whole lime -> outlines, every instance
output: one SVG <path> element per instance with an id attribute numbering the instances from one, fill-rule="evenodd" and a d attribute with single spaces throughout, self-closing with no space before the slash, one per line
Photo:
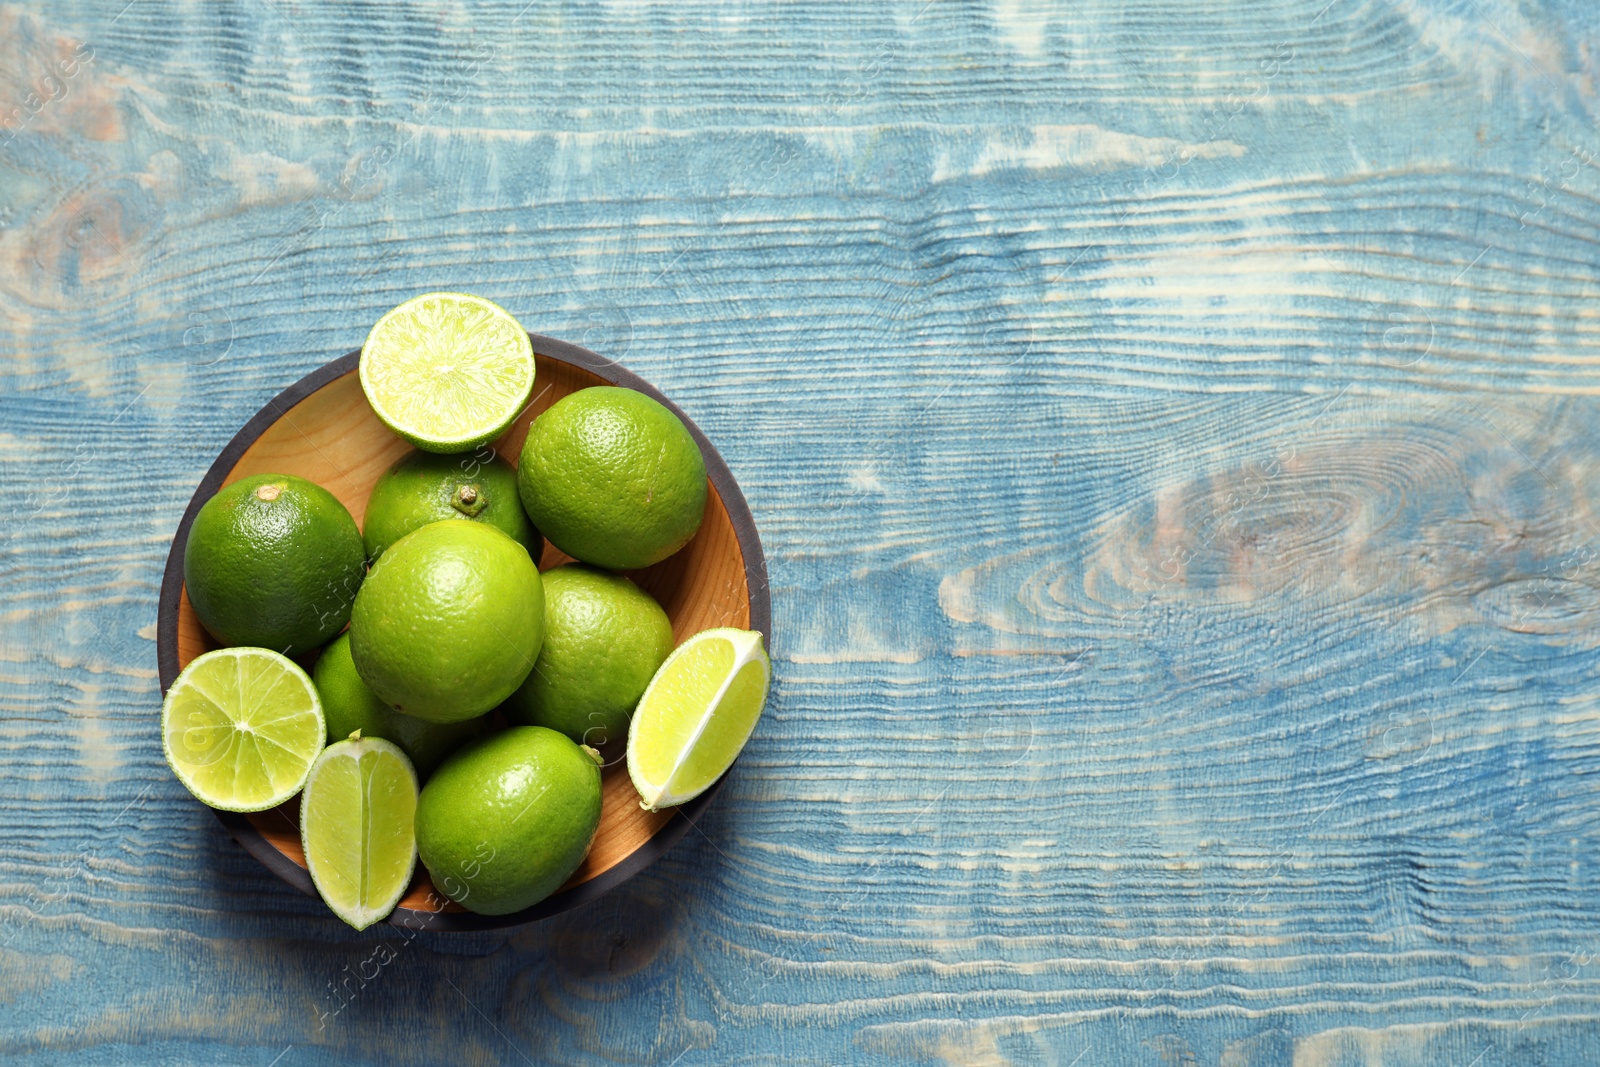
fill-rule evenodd
<path id="1" fill-rule="evenodd" d="M 524 546 L 536 563 L 543 549 L 543 539 L 529 521 L 520 502 L 515 469 L 485 445 L 469 455 L 448 455 L 418 451 L 405 455 L 380 476 L 367 500 L 363 536 L 369 560 L 376 560 L 387 547 L 409 533 L 432 522 L 463 518 L 491 524 Z"/>
<path id="2" fill-rule="evenodd" d="M 706 468 L 697 443 L 681 420 L 663 405 L 638 391 L 614 387 L 591 387 L 561 398 L 533 422 L 523 446 L 518 470 L 521 499 L 530 517 L 552 544 L 579 560 L 615 570 L 642 568 L 659 561 L 681 549 L 699 529 L 707 496 Z"/>
<path id="3" fill-rule="evenodd" d="M 542 900 L 560 886 L 581 864 L 597 830 L 601 811 L 601 779 L 597 755 L 551 729 L 518 726 L 468 746 L 439 767 L 420 794 L 415 819 L 418 850 L 436 888 L 446 897 L 479 914 L 500 915 L 519 911 Z"/>
<path id="4" fill-rule="evenodd" d="M 558 730 L 577 742 L 596 746 L 625 738 L 632 712 L 657 670 L 673 648 L 673 629 L 664 609 L 627 578 L 575 563 L 544 572 L 545 610 L 545 639 L 533 670 L 504 708 L 514 720 Z"/>
<path id="5" fill-rule="evenodd" d="M 465 520 L 447 520 L 422 527 L 391 545 L 377 561 L 356 599 L 351 616 L 351 653 L 360 678 L 394 710 L 434 722 L 456 722 L 474 718 L 492 709 L 515 690 L 533 667 L 543 638 L 544 597 L 538 572 L 524 547 L 491 525 Z"/>
<path id="6" fill-rule="evenodd" d="M 313 649 L 344 628 L 365 574 L 365 555 L 358 529 L 348 511 L 329 491 L 293 475 L 261 474 L 239 480 L 217 492 L 196 514 L 185 546 L 184 573 L 188 597 L 201 624 L 223 645 L 265 647 L 291 656 Z"/>
<path id="7" fill-rule="evenodd" d="M 457 723 L 434 723 L 394 711 L 363 682 L 356 670 L 350 650 L 350 635 L 342 634 L 323 650 L 314 667 L 312 677 L 322 702 L 329 744 L 343 741 L 358 729 L 364 738 L 381 738 L 397 744 L 411 760 L 419 778 L 425 779 L 447 756 L 484 732 L 485 724 L 481 718 Z"/>

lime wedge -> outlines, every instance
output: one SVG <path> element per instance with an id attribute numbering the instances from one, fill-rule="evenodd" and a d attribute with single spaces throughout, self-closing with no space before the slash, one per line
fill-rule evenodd
<path id="1" fill-rule="evenodd" d="M 514 317 L 494 303 L 472 295 L 440 292 L 414 297 L 386 313 L 372 329 L 362 349 L 359 364 L 360 382 L 375 413 L 388 427 L 420 449 L 441 453 L 469 451 L 502 434 L 527 404 L 535 376 L 535 364 L 529 336 Z"/>
<path id="2" fill-rule="evenodd" d="M 397 745 L 379 738 L 361 739 L 357 730 L 350 739 L 331 744 L 313 764 L 301 801 L 301 836 L 309 872 L 322 899 L 337 916 L 359 931 L 391 913 L 411 881 L 417 853 L 414 825 L 419 789 L 413 765 Z"/>
<path id="3" fill-rule="evenodd" d="M 258 811 L 274 807 L 299 792 L 324 742 L 324 719 L 319 697 L 309 676 L 291 660 L 269 649 L 233 646 L 199 655 L 180 673 L 166 695 L 162 711 L 163 748 L 166 759 L 181 782 L 205 805 L 232 811 Z"/>
<path id="4" fill-rule="evenodd" d="M 731 765 L 746 742 L 764 706 L 771 673 L 760 632 L 721 628 L 701 632 L 677 648 L 658 669 L 635 710 L 628 739 L 627 758 L 629 773 L 645 809 L 654 810 L 683 803 L 706 791 Z"/>

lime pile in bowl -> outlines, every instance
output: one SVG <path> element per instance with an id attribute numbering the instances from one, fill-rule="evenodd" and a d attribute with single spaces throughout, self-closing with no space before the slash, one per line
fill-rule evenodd
<path id="1" fill-rule="evenodd" d="M 699 796 L 730 767 L 752 731 L 765 700 L 771 670 L 760 633 L 715 628 L 676 642 L 660 604 L 621 573 L 667 560 L 695 537 L 707 502 L 707 470 L 692 433 L 672 411 L 643 392 L 594 386 L 563 397 L 531 423 L 515 467 L 483 447 L 513 427 L 532 395 L 536 368 L 528 333 L 504 309 L 472 295 L 433 292 L 401 304 L 380 319 L 361 350 L 358 379 L 377 419 L 416 449 L 395 462 L 372 488 L 361 529 L 337 498 L 313 482 L 287 474 L 259 474 L 230 483 L 199 508 L 184 547 L 184 582 L 197 620 L 222 647 L 190 661 L 168 691 L 162 714 L 162 748 L 177 777 L 201 802 L 233 812 L 263 811 L 300 794 L 301 841 L 312 881 L 332 912 L 358 930 L 386 918 L 406 892 L 419 856 L 436 891 L 469 911 L 502 916 L 532 906 L 560 888 L 582 864 L 601 823 L 601 767 L 624 761 L 644 808 L 658 811 Z M 575 561 L 540 574 L 537 564 L 546 540 Z"/>

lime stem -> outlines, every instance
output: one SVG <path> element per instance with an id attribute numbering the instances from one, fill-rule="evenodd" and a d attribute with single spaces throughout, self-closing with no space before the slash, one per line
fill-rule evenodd
<path id="1" fill-rule="evenodd" d="M 474 517 L 486 506 L 487 502 L 481 495 L 477 486 L 473 484 L 463 484 L 458 487 L 454 495 L 451 506 L 460 513 L 469 517 Z"/>

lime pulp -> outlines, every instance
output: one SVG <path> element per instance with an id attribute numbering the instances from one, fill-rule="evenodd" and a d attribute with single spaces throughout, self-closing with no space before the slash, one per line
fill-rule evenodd
<path id="1" fill-rule="evenodd" d="M 358 731 L 349 739 L 328 746 L 311 768 L 301 802 L 301 835 L 308 869 L 321 898 L 337 916 L 359 931 L 391 913 L 411 881 L 416 858 L 414 819 L 419 791 L 413 766 L 399 747 L 381 738 L 360 738 Z"/>
<path id="2" fill-rule="evenodd" d="M 732 764 L 747 741 L 764 706 L 770 678 L 770 664 L 759 632 L 721 628 L 701 632 L 679 646 L 660 667 L 641 699 L 630 729 L 627 753 L 628 770 L 645 809 L 656 810 L 686 802 L 708 789 Z"/>
<path id="3" fill-rule="evenodd" d="M 359 376 L 364 392 L 376 415 L 392 430 L 422 450 L 443 453 L 467 452 L 502 434 L 527 404 L 535 376 L 535 362 L 528 334 L 508 312 L 488 300 L 467 294 L 436 292 L 414 297 L 386 313 L 371 330 L 360 355 Z"/>
<path id="4" fill-rule="evenodd" d="M 179 675 L 167 693 L 162 710 L 163 753 L 179 780 L 203 803 L 226 811 L 257 811 L 275 807 L 299 791 L 324 743 L 324 717 L 318 694 L 307 673 L 286 657 L 267 648 L 237 647 L 210 651 L 193 660 Z"/>

